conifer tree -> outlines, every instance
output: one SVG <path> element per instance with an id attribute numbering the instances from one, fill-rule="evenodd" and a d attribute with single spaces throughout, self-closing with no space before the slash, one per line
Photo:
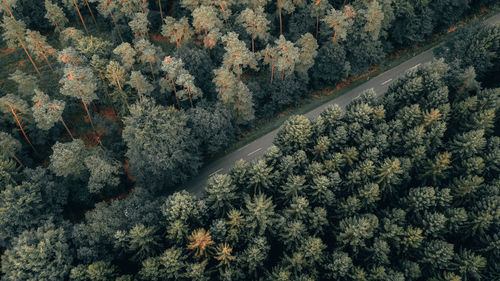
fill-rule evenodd
<path id="1" fill-rule="evenodd" d="M 22 123 L 23 119 L 21 115 L 29 113 L 28 104 L 16 95 L 8 94 L 0 98 L 0 111 L 8 115 L 12 114 L 15 122 L 19 127 L 24 137 L 32 149 L 36 152 L 35 148 L 29 139 L 24 129 Z"/>
<path id="2" fill-rule="evenodd" d="M 384 14 L 382 10 L 382 6 L 376 1 L 378 0 L 368 1 L 366 9 L 361 11 L 364 16 L 366 20 L 366 23 L 364 28 L 366 32 L 368 32 L 375 41 L 379 38 L 380 31 L 382 27 L 382 22 L 384 19 Z"/>
<path id="3" fill-rule="evenodd" d="M 84 142 L 80 139 L 75 139 L 71 142 L 65 143 L 56 142 L 52 147 L 53 152 L 50 157 L 50 161 L 49 168 L 56 176 L 61 176 L 66 178 L 70 176 L 77 178 L 82 177 L 85 169 L 84 163 L 85 151 L 85 146 Z"/>
<path id="4" fill-rule="evenodd" d="M 54 223 L 50 221 L 36 229 L 24 232 L 16 238 L 11 248 L 5 252 L 2 258 L 2 270 L 5 275 L 2 277 L 13 280 L 59 280 L 66 279 L 69 273 L 73 259 L 67 232 L 63 226 L 57 227 Z"/>
<path id="5" fill-rule="evenodd" d="M 32 112 L 38 128 L 45 130 L 49 130 L 54 126 L 56 122 L 61 121 L 66 130 L 71 138 L 73 139 L 73 135 L 62 118 L 62 114 L 64 110 L 65 106 L 65 102 L 57 100 L 50 100 L 49 96 L 45 94 L 40 90 L 36 89 L 32 101 L 33 99 L 34 104 L 32 108 Z"/>
<path id="6" fill-rule="evenodd" d="M 61 33 L 64 28 L 68 22 L 68 20 L 62 8 L 58 6 L 58 5 L 51 2 L 51 0 L 45 0 L 45 6 L 46 12 L 45 17 L 51 24 L 51 25 L 55 26 L 55 31 Z"/>
<path id="7" fill-rule="evenodd" d="M 122 64 L 128 69 L 126 70 L 130 70 L 129 66 L 135 71 L 134 65 L 135 61 L 135 57 L 137 53 L 135 49 L 127 42 L 128 43 L 123 43 L 116 47 L 113 51 L 114 54 L 121 58 Z"/>
<path id="8" fill-rule="evenodd" d="M 110 61 L 106 67 L 106 71 L 105 76 L 108 79 L 111 86 L 117 86 L 121 92 L 122 90 L 123 92 L 123 88 L 122 84 L 124 84 L 127 79 L 128 76 L 125 67 L 124 67 L 119 63 L 115 61 Z"/>
<path id="9" fill-rule="evenodd" d="M 219 100 L 227 107 L 230 109 L 235 119 L 237 124 L 244 124 L 254 119 L 254 113 L 252 95 L 247 86 L 242 82 L 238 80 L 232 72 L 222 66 L 221 68 L 214 70 L 215 77 L 213 81 L 216 85 Z"/>
<path id="10" fill-rule="evenodd" d="M 154 88 L 145 76 L 139 71 L 132 71 L 129 79 L 127 82 L 128 85 L 137 90 L 141 100 L 143 96 L 148 96 L 153 92 Z"/>
<path id="11" fill-rule="evenodd" d="M 244 26 L 247 32 L 247 33 L 251 35 L 252 47 L 252 52 L 255 52 L 254 41 L 257 37 L 265 42 L 270 36 L 269 31 L 269 27 L 270 21 L 266 17 L 263 7 L 258 7 L 254 10 L 248 8 L 242 11 L 238 17 L 236 21 Z"/>
<path id="12" fill-rule="evenodd" d="M 271 71 L 271 85 L 273 80 L 274 72 L 275 67 L 281 74 L 282 81 L 284 79 L 285 75 L 289 75 L 293 73 L 295 69 L 295 65 L 299 62 L 300 57 L 299 48 L 295 46 L 295 44 L 289 41 L 288 42 L 282 34 L 275 42 L 274 48 L 269 45 L 266 46 L 266 49 L 261 51 L 263 58 L 263 63 L 270 65 Z M 300 42 L 304 45 L 306 43 L 305 39 Z"/>
<path id="13" fill-rule="evenodd" d="M 320 18 L 322 19 L 325 15 L 326 14 L 328 9 L 332 7 L 331 6 L 327 0 L 315 0 L 317 1 L 312 1 L 310 5 L 310 14 L 311 16 L 316 18 L 316 39 L 318 40 Z"/>
<path id="14" fill-rule="evenodd" d="M 299 60 L 297 66 L 297 72 L 303 76 L 303 77 L 307 77 L 307 73 L 310 68 L 314 65 L 316 57 L 318 53 L 318 44 L 312 34 L 307 33 L 302 35 L 300 39 L 296 43 L 299 48 L 300 46 L 300 51 Z"/>
<path id="15" fill-rule="evenodd" d="M 61 85 L 60 91 L 63 95 L 75 98 L 80 99 L 85 109 L 91 125 L 95 130 L 87 105 L 94 100 L 97 99 L 97 95 L 95 93 L 97 86 L 97 82 L 95 77 L 90 67 L 77 66 L 70 64 L 66 64 L 64 70 L 64 74 L 59 82 Z"/>
<path id="16" fill-rule="evenodd" d="M 147 17 L 147 13 L 138 12 L 140 13 L 135 13 L 133 18 L 132 19 L 128 24 L 132 31 L 135 37 L 139 37 L 140 36 L 144 38 L 148 38 L 149 25 L 150 23 Z"/>
<path id="17" fill-rule="evenodd" d="M 8 17 L 4 15 L 1 25 L 4 30 L 2 35 L 3 39 L 7 44 L 8 48 L 16 49 L 20 46 L 22 47 L 39 76 L 42 81 L 44 81 L 42 76 L 37 66 L 26 48 L 26 45 L 24 44 L 26 29 L 26 27 L 23 21 L 17 21 L 12 17 Z"/>
<path id="18" fill-rule="evenodd" d="M 150 41 L 143 39 L 141 39 L 135 43 L 134 47 L 137 51 L 138 55 L 138 60 L 142 63 L 148 63 L 149 65 L 153 80 L 155 80 L 155 76 L 156 68 L 152 66 L 154 63 L 157 64 L 159 63 L 159 55 L 161 51 L 156 48 Z"/>
<path id="19" fill-rule="evenodd" d="M 190 40 L 193 35 L 193 31 L 186 17 L 182 17 L 181 19 L 177 20 L 171 17 L 167 16 L 164 21 L 162 28 L 161 34 L 166 37 L 170 37 L 170 42 L 176 44 L 177 49 L 179 49 L 181 45 L 185 44 L 186 42 Z"/>
<path id="20" fill-rule="evenodd" d="M 9 75 L 9 79 L 17 83 L 18 87 L 18 94 L 24 97 L 29 96 L 30 96 L 34 93 L 35 89 L 39 88 L 38 82 L 36 76 L 29 74 L 25 73 L 19 69 L 15 69 L 17 70 Z"/>
<path id="21" fill-rule="evenodd" d="M 51 46 L 46 42 L 46 38 L 37 31 L 33 31 L 28 29 L 26 32 L 26 47 L 33 53 L 35 58 L 39 59 L 41 55 L 45 61 L 52 71 L 55 77 L 56 73 L 51 63 L 47 57 L 51 56 L 55 57 L 57 55 L 57 51 Z"/>
<path id="22" fill-rule="evenodd" d="M 276 0 L 277 12 L 278 12 L 280 28 L 280 35 L 282 35 L 283 34 L 282 29 L 282 15 L 283 11 L 284 11 L 290 14 L 294 12 L 295 11 L 295 7 L 293 1 L 294 0 Z"/>
<path id="23" fill-rule="evenodd" d="M 255 70 L 258 70 L 257 61 L 254 53 L 250 52 L 247 48 L 244 42 L 240 41 L 237 34 L 233 32 L 229 32 L 221 38 L 224 43 L 226 52 L 223 58 L 223 67 L 229 70 L 234 72 L 240 80 L 244 68 L 249 67 Z"/>
<path id="24" fill-rule="evenodd" d="M 336 10 L 332 8 L 323 19 L 322 21 L 326 23 L 330 29 L 333 29 L 334 33 L 332 40 L 334 43 L 338 42 L 342 40 L 346 40 L 347 36 L 347 32 L 353 23 L 351 19 L 353 13 L 346 13 L 352 9 L 350 8 L 342 10 Z"/>
<path id="25" fill-rule="evenodd" d="M 196 32 L 202 36 L 202 32 L 206 38 L 209 32 L 217 28 L 222 28 L 222 21 L 218 18 L 217 13 L 214 7 L 202 5 L 202 6 L 198 7 L 192 11 L 193 22 L 193 26 L 196 30 Z"/>

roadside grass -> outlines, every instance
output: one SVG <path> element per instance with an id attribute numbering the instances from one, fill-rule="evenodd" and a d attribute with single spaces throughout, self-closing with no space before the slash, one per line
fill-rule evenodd
<path id="1" fill-rule="evenodd" d="M 351 77 L 347 82 L 343 82 L 343 87 L 333 86 L 326 87 L 322 90 L 312 92 L 297 105 L 286 110 L 272 117 L 258 120 L 253 130 L 248 132 L 244 132 L 243 135 L 238 136 L 239 140 L 228 147 L 209 158 L 204 161 L 204 166 L 208 166 L 219 159 L 237 150 L 280 127 L 287 119 L 294 115 L 300 115 L 305 114 L 322 105 L 345 94 L 350 91 L 383 73 L 424 52 L 437 46 L 443 42 L 445 38 L 456 30 L 456 25 L 440 34 L 435 34 L 420 46 L 414 46 L 408 50 L 401 50 L 388 56 L 380 65 L 373 67 L 366 73 L 355 78 Z M 500 12 L 500 7 L 496 5 L 486 10 L 482 9 L 481 14 L 461 21 L 457 24 L 466 24 L 474 20 L 478 20 L 482 21 Z M 366 80 L 368 75 L 373 78 Z"/>

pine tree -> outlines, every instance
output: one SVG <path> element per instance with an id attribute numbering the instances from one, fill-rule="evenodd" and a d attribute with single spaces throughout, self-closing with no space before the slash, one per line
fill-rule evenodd
<path id="1" fill-rule="evenodd" d="M 137 53 L 133 47 L 129 44 L 131 43 L 122 43 L 113 50 L 114 54 L 121 58 L 122 63 L 129 71 L 129 66 L 135 71 L 134 65 L 135 61 L 135 57 Z"/>
<path id="2" fill-rule="evenodd" d="M 148 80 L 140 71 L 132 71 L 129 79 L 126 83 L 132 87 L 133 88 L 137 90 L 141 100 L 143 96 L 149 97 L 152 92 L 153 92 L 154 88 L 154 87 Z"/>
<path id="3" fill-rule="evenodd" d="M 50 161 L 49 168 L 56 176 L 61 176 L 67 178 L 68 176 L 72 176 L 76 178 L 80 178 L 82 176 L 85 169 L 84 163 L 85 151 L 85 146 L 84 142 L 80 139 L 75 139 L 71 142 L 65 143 L 56 142 L 52 147 L 53 152 L 50 157 Z"/>
<path id="4" fill-rule="evenodd" d="M 328 12 L 326 11 L 332 7 L 330 6 L 329 1 L 323 0 L 317 0 L 310 3 L 310 14 L 311 16 L 316 18 L 316 40 L 318 40 L 319 30 L 319 26 L 320 18 L 322 19 L 325 15 Z"/>
<path id="5" fill-rule="evenodd" d="M 59 82 L 61 85 L 60 91 L 63 95 L 75 98 L 80 99 L 85 109 L 91 125 L 95 130 L 87 105 L 98 97 L 95 93 L 97 86 L 97 82 L 95 77 L 92 71 L 89 67 L 77 66 L 70 64 L 66 64 L 64 70 L 64 74 Z"/>
<path id="6" fill-rule="evenodd" d="M 302 35 L 300 39 L 296 43 L 299 48 L 300 46 L 300 52 L 299 59 L 297 65 L 297 72 L 304 77 L 308 77 L 307 73 L 310 68 L 314 65 L 316 57 L 318 53 L 318 43 L 310 33 L 307 33 Z"/>
<path id="7" fill-rule="evenodd" d="M 147 17 L 146 13 L 139 12 L 141 13 L 135 13 L 133 18 L 132 19 L 128 24 L 132 31 L 135 37 L 139 37 L 140 36 L 144 38 L 148 38 L 149 25 L 150 23 Z"/>
<path id="8" fill-rule="evenodd" d="M 149 65 L 153 80 L 155 80 L 155 76 L 156 68 L 152 65 L 155 64 L 159 64 L 159 54 L 162 52 L 158 48 L 153 45 L 150 41 L 144 39 L 140 39 L 140 40 L 136 42 L 134 47 L 136 50 L 138 54 L 138 60 L 142 63 L 148 63 Z"/>
<path id="9" fill-rule="evenodd" d="M 46 11 L 45 17 L 51 24 L 51 25 L 55 26 L 55 31 L 61 33 L 64 28 L 68 22 L 68 20 L 62 8 L 58 6 L 59 5 L 53 3 L 49 0 L 45 0 L 45 8 L 47 12 Z"/>
<path id="10" fill-rule="evenodd" d="M 53 48 L 46 42 L 46 38 L 41 35 L 38 31 L 33 31 L 28 29 L 26 32 L 26 46 L 28 50 L 35 54 L 34 57 L 39 60 L 41 55 L 45 61 L 52 71 L 55 77 L 56 74 L 54 69 L 48 58 L 50 56 L 56 57 L 57 51 Z"/>
<path id="11" fill-rule="evenodd" d="M 66 279 L 70 270 L 73 258 L 70 247 L 68 235 L 63 226 L 57 228 L 53 222 L 48 222 L 37 229 L 26 231 L 16 238 L 11 248 L 5 252 L 2 258 L 2 270 L 4 274 L 4 278 L 15 280 L 59 280 Z"/>
<path id="12" fill-rule="evenodd" d="M 30 96 L 34 93 L 35 89 L 39 88 L 38 82 L 36 76 L 29 74 L 25 73 L 19 69 L 15 69 L 17 70 L 9 75 L 9 80 L 11 80 L 17 83 L 18 87 L 18 94 L 24 97 L 29 96 Z"/>
<path id="13" fill-rule="evenodd" d="M 254 119 L 254 113 L 252 95 L 247 86 L 242 82 L 237 80 L 234 74 L 226 68 L 223 67 L 215 70 L 214 69 L 215 77 L 213 81 L 216 85 L 219 100 L 231 111 L 235 119 L 237 124 L 244 124 Z"/>
<path id="14" fill-rule="evenodd" d="M 360 11 L 364 16 L 366 20 L 366 23 L 364 28 L 366 32 L 370 34 L 373 40 L 378 40 L 382 26 L 382 22 L 384 19 L 384 14 L 382 10 L 382 6 L 378 3 L 379 2 L 375 0 L 373 1 L 369 1 L 365 10 Z"/>
<path id="15" fill-rule="evenodd" d="M 62 114 L 64 110 L 65 106 L 65 102 L 57 100 L 50 100 L 49 96 L 45 94 L 41 91 L 36 89 L 35 94 L 32 99 L 34 103 L 33 107 L 31 109 L 38 128 L 45 130 L 49 130 L 54 126 L 56 122 L 61 121 L 66 130 L 73 140 L 73 135 L 62 118 Z"/>
<path id="16" fill-rule="evenodd" d="M 234 72 L 240 80 L 244 68 L 249 67 L 257 71 L 258 70 L 257 61 L 254 53 L 250 52 L 247 48 L 244 42 L 240 41 L 237 34 L 233 32 L 229 32 L 221 38 L 225 44 L 225 48 L 226 52 L 223 58 L 223 66 L 229 70 Z"/>
<path id="17" fill-rule="evenodd" d="M 28 104 L 23 100 L 16 95 L 8 94 L 0 98 L 0 111 L 8 115 L 12 114 L 15 122 L 19 127 L 24 137 L 32 149 L 36 152 L 36 150 L 29 139 L 23 127 L 22 122 L 23 118 L 22 115 L 28 113 L 29 113 Z"/>
<path id="18" fill-rule="evenodd" d="M 126 155 L 129 159 L 130 163 L 130 170 L 133 177 L 137 179 L 138 184 L 146 184 L 152 188 L 161 188 L 165 186 L 171 187 L 183 181 L 188 177 L 195 174 L 200 165 L 197 144 L 191 139 L 190 130 L 186 127 L 187 117 L 183 111 L 179 111 L 171 107 L 167 108 L 156 104 L 152 101 L 144 98 L 143 101 L 132 105 L 130 109 L 130 115 L 124 118 L 125 128 L 123 131 L 123 137 L 128 148 Z M 150 164 L 155 162 L 155 166 Z M 159 154 L 163 157 L 158 158 Z M 150 120 L 145 123 L 144 120 Z"/>
<path id="19" fill-rule="evenodd" d="M 293 1 L 294 0 L 276 0 L 277 12 L 278 12 L 280 27 L 280 36 L 283 34 L 282 29 L 282 15 L 283 11 L 284 11 L 290 14 L 294 12 L 295 11 L 295 7 Z"/>
<path id="20" fill-rule="evenodd" d="M 5 32 L 2 35 L 4 40 L 9 48 L 16 49 L 20 46 L 22 47 L 39 76 L 44 82 L 44 80 L 37 66 L 26 48 L 26 45 L 24 44 L 26 29 L 26 24 L 22 21 L 16 21 L 13 17 L 8 17 L 4 15 L 1 25 Z"/>
<path id="21" fill-rule="evenodd" d="M 125 67 L 124 67 L 119 63 L 115 61 L 110 61 L 106 67 L 106 71 L 105 76 L 108 80 L 111 86 L 117 86 L 120 91 L 123 92 L 123 88 L 122 84 L 124 84 L 127 79 L 128 76 Z"/>
<path id="22" fill-rule="evenodd" d="M 90 174 L 89 179 L 87 185 L 90 192 L 95 194 L 102 192 L 105 187 L 117 187 L 120 183 L 119 174 L 120 176 L 120 168 L 119 164 L 115 161 L 110 160 L 107 156 L 103 155 L 102 151 L 99 151 L 85 158 L 83 161 Z"/>
<path id="23" fill-rule="evenodd" d="M 252 47 L 252 52 L 255 52 L 254 41 L 257 38 L 262 40 L 267 41 L 270 36 L 269 31 L 269 27 L 270 21 L 266 17 L 263 7 L 258 7 L 254 10 L 247 8 L 241 12 L 236 21 L 241 24 L 245 28 L 247 33 L 251 35 Z"/>
<path id="24" fill-rule="evenodd" d="M 346 9 L 343 10 L 345 11 L 337 10 L 336 11 L 333 7 L 327 14 L 322 21 L 326 23 L 328 27 L 334 30 L 334 34 L 331 40 L 335 43 L 342 40 L 346 40 L 347 36 L 347 32 L 353 23 L 351 19 L 350 14 L 346 13 Z"/>
<path id="25" fill-rule="evenodd" d="M 221 28 L 223 24 L 221 20 L 217 16 L 217 12 L 214 7 L 202 5 L 203 6 L 198 7 L 192 11 L 193 22 L 193 26 L 196 30 L 197 33 L 201 35 L 203 32 L 205 37 L 207 37 L 209 32 L 210 32 L 216 28 Z"/>
<path id="26" fill-rule="evenodd" d="M 182 17 L 181 19 L 177 20 L 171 17 L 167 16 L 164 21 L 162 28 L 161 34 L 166 37 L 169 37 L 171 43 L 175 43 L 178 50 L 180 46 L 191 40 L 193 35 L 193 31 L 186 17 Z"/>

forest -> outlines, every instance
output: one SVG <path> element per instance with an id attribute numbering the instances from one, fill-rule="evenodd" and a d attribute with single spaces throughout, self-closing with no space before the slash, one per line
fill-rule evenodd
<path id="1" fill-rule="evenodd" d="M 500 26 L 473 20 L 479 14 L 498 9 L 498 1 L 482 0 L 25 0 L 0 0 L 0 281 L 35 280 L 108 281 L 213 280 L 277 280 L 436 281 L 500 280 Z M 294 114 L 281 127 L 272 147 L 255 162 L 238 161 L 228 173 L 211 176 L 200 197 L 182 190 L 204 164 L 250 132 L 259 130 L 259 124 L 299 105 L 314 91 L 347 83 L 370 72 L 402 50 L 415 49 L 443 34 L 444 42 L 434 50 L 436 60 L 407 71 L 382 94 L 369 89 L 344 108 L 332 105 L 314 120 Z"/>

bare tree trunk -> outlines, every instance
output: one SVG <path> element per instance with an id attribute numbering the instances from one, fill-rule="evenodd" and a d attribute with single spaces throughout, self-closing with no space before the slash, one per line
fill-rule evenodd
<path id="1" fill-rule="evenodd" d="M 97 23 L 96 19 L 90 6 L 87 0 L 84 0 L 87 7 L 95 24 L 98 31 L 100 32 L 99 27 Z"/>
<path id="2" fill-rule="evenodd" d="M 71 132 L 67 126 L 65 122 L 62 117 L 61 115 L 61 121 L 64 127 L 70 136 L 73 141 L 74 139 L 74 138 Z"/>
<path id="3" fill-rule="evenodd" d="M 20 165 L 20 166 L 24 168 L 24 166 L 20 160 L 14 155 L 11 157 L 16 160 Z"/>
<path id="4" fill-rule="evenodd" d="M 188 95 L 189 93 L 189 98 L 191 106 L 192 109 L 193 105 L 193 104 L 191 96 L 190 88 L 188 87 L 187 86 Z"/>
<path id="5" fill-rule="evenodd" d="M 161 19 L 161 23 L 163 24 L 163 19 L 164 21 L 163 15 L 161 3 L 161 0 L 158 0 L 159 7 Z"/>
<path id="6" fill-rule="evenodd" d="M 281 8 L 279 4 L 279 0 L 278 1 L 278 11 L 279 15 L 280 27 L 280 35 L 282 35 L 282 17 Z"/>
<path id="7" fill-rule="evenodd" d="M 13 108 L 10 104 L 8 104 L 11 111 L 23 135 L 31 147 L 36 153 L 37 151 L 30 141 L 22 126 L 20 121 L 19 121 L 18 117 Z"/>
<path id="8" fill-rule="evenodd" d="M 317 16 L 316 29 L 316 41 L 318 39 L 319 27 L 319 15 Z"/>
<path id="9" fill-rule="evenodd" d="M 174 91 L 174 95 L 177 102 L 179 108 L 181 108 L 179 100 L 176 93 L 176 89 L 175 84 L 173 78 L 171 80 Z"/>
<path id="10" fill-rule="evenodd" d="M 117 32 L 119 36 L 122 43 L 124 43 L 123 39 L 120 32 L 115 19 L 113 15 L 111 10 L 108 9 L 110 13 L 110 15 L 115 26 Z"/>
<path id="11" fill-rule="evenodd" d="M 153 68 L 152 63 L 151 59 L 150 61 L 149 59 L 149 63 L 153 78 L 153 80 L 156 80 L 155 77 Z"/>
<path id="12" fill-rule="evenodd" d="M 80 18 L 85 30 L 87 35 L 89 35 L 89 33 L 85 23 L 82 16 L 80 11 L 76 2 L 76 0 L 73 0 L 74 5 L 78 13 Z"/>
<path id="13" fill-rule="evenodd" d="M 271 70 L 271 76 L 270 85 L 272 85 L 274 72 L 274 66 L 271 67 L 272 72 Z"/>

